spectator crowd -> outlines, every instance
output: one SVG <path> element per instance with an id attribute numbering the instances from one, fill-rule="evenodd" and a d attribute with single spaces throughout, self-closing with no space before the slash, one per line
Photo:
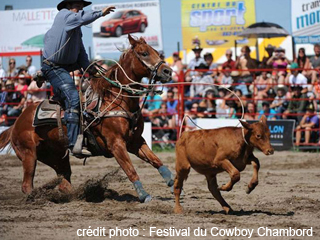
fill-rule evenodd
<path id="1" fill-rule="evenodd" d="M 242 117 L 242 107 L 238 97 L 242 101 L 245 111 L 244 116 L 245 120 L 259 120 L 263 114 L 270 120 L 287 119 L 294 119 L 296 123 L 296 145 L 314 143 L 320 144 L 319 131 L 320 82 L 319 78 L 320 62 L 320 44 L 314 44 L 314 55 L 310 57 L 306 55 L 304 48 L 300 48 L 295 59 L 288 59 L 283 48 L 279 48 L 269 45 L 265 48 L 268 56 L 264 57 L 261 62 L 250 56 L 250 48 L 246 46 L 242 47 L 240 56 L 234 58 L 231 49 L 225 52 L 226 61 L 220 65 L 216 63 L 211 53 L 204 53 L 199 41 L 194 41 L 194 58 L 187 64 L 183 64 L 178 51 L 172 54 L 173 62 L 171 66 L 173 70 L 172 83 L 185 82 L 183 102 L 179 102 L 178 86 L 164 87 L 161 95 L 150 93 L 142 111 L 145 121 L 151 121 L 153 128 L 153 140 L 164 146 L 172 146 L 177 136 L 178 114 L 179 108 L 191 117 L 184 122 L 185 130 L 194 129 L 197 118 L 216 118 L 220 119 L 231 118 L 236 119 Z M 40 90 L 32 78 L 37 70 L 32 64 L 32 56 L 26 56 L 26 65 L 15 66 L 16 62 L 14 58 L 10 58 L 8 68 L 4 70 L 0 58 L 0 125 L 12 125 L 17 117 L 29 104 L 40 101 L 48 97 L 48 85 L 44 84 Z M 101 66 L 108 68 L 101 56 L 96 56 L 94 60 Z M 164 52 L 160 51 L 160 58 L 165 59 Z M 79 80 L 78 73 L 75 73 L 75 82 Z"/>

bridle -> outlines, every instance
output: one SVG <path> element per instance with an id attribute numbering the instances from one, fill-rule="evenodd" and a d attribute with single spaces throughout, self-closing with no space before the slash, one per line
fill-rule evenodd
<path id="1" fill-rule="evenodd" d="M 143 66 L 147 68 L 150 72 L 149 84 L 153 84 L 156 76 L 159 69 L 162 64 L 165 64 L 165 61 L 161 60 L 154 65 L 154 66 L 144 61 L 134 49 L 133 47 L 131 48 L 133 52 L 136 56 L 138 60 L 142 63 Z M 155 51 L 157 51 L 153 49 L 154 48 L 151 48 Z"/>

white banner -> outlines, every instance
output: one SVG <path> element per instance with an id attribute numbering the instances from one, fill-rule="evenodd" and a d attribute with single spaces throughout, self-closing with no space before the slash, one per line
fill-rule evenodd
<path id="1" fill-rule="evenodd" d="M 146 42 L 157 50 L 162 50 L 162 35 L 161 28 L 160 7 L 159 0 L 153 1 L 120 3 L 111 3 L 100 5 L 93 5 L 92 10 L 101 10 L 108 6 L 114 5 L 116 8 L 115 12 L 110 14 L 105 17 L 101 17 L 92 23 L 93 37 L 93 46 L 95 55 L 104 53 L 117 52 L 120 50 L 126 49 L 129 45 L 127 34 L 129 33 L 137 37 L 142 36 L 146 41 Z"/>
<path id="2" fill-rule="evenodd" d="M 295 43 L 299 44 L 312 43 L 320 43 L 320 30 L 319 32 L 320 24 L 320 5 L 317 1 L 303 0 L 291 0 L 291 14 L 292 30 L 292 34 L 295 39 Z"/>
<path id="3" fill-rule="evenodd" d="M 0 53 L 13 52 L 38 51 L 43 47 L 43 41 L 44 35 L 49 29 L 52 25 L 55 17 L 58 12 L 57 8 L 50 8 L 46 9 L 30 9 L 20 10 L 0 11 L 0 31 L 1 35 L 0 40 Z"/>

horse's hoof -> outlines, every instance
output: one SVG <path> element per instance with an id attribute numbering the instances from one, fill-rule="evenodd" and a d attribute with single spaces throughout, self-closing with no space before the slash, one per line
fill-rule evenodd
<path id="1" fill-rule="evenodd" d="M 174 213 L 177 214 L 182 214 L 183 212 L 183 208 L 181 207 L 175 207 L 174 209 Z"/>
<path id="2" fill-rule="evenodd" d="M 151 201 L 152 199 L 151 195 L 147 195 L 143 202 L 143 203 L 147 203 Z"/>
<path id="3" fill-rule="evenodd" d="M 251 190 L 248 186 L 247 188 L 246 190 L 246 194 L 250 194 L 252 190 L 252 188 Z"/>

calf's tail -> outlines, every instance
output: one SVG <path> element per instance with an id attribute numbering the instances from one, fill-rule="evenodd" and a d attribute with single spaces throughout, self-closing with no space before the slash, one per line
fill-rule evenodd
<path id="1" fill-rule="evenodd" d="M 11 133 L 13 128 L 11 127 L 1 133 L 0 136 L 0 151 L 1 151 L 10 143 L 11 137 Z"/>

